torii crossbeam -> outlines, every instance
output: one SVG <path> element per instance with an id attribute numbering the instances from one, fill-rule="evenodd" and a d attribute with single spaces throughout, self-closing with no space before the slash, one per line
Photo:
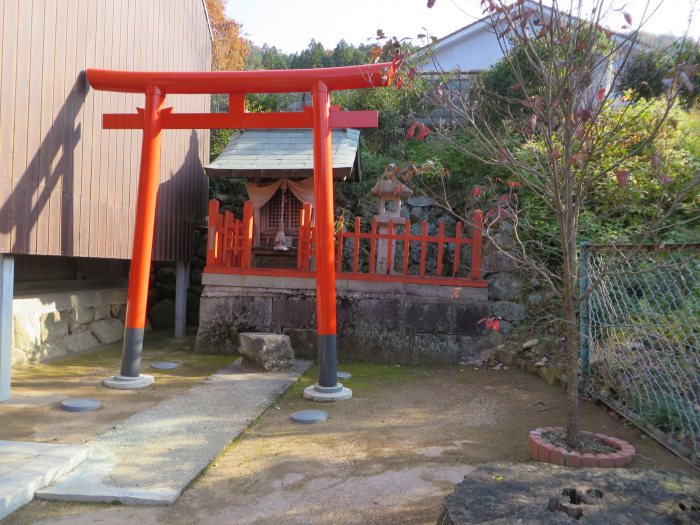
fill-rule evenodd
<path id="1" fill-rule="evenodd" d="M 87 79 L 93 89 L 113 92 L 144 93 L 145 109 L 138 109 L 136 114 L 103 114 L 103 129 L 143 129 L 143 136 L 134 238 L 130 274 L 121 373 L 105 381 L 106 386 L 121 388 L 139 388 L 153 382 L 151 377 L 140 374 L 159 176 L 161 133 L 163 129 L 194 129 L 313 128 L 315 218 L 317 236 L 316 285 L 319 358 L 319 383 L 313 387 L 320 397 L 342 396 L 343 388 L 337 381 L 336 316 L 336 292 L 334 251 L 334 216 L 331 129 L 336 128 L 378 127 L 377 111 L 341 111 L 330 105 L 330 93 L 334 91 L 388 86 L 394 71 L 389 62 L 369 65 L 317 69 L 220 72 L 136 72 L 87 69 Z M 249 93 L 291 93 L 311 91 L 312 107 L 299 112 L 249 113 L 245 111 L 245 95 Z M 164 106 L 167 94 L 216 94 L 229 93 L 229 111 L 225 113 L 182 114 Z"/>

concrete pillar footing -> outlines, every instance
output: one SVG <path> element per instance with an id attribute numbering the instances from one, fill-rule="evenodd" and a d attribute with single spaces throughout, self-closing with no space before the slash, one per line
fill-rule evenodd
<path id="1" fill-rule="evenodd" d="M 317 385 L 313 385 L 306 388 L 303 393 L 303 398 L 309 400 L 317 402 L 330 402 L 341 401 L 349 399 L 352 397 L 352 390 L 344 387 L 339 382 L 340 390 L 332 392 L 325 391 L 324 387 Z"/>
<path id="2" fill-rule="evenodd" d="M 154 376 L 146 374 L 141 374 L 137 377 L 129 377 L 118 374 L 105 379 L 103 382 L 104 386 L 109 388 L 125 390 L 145 388 L 153 384 L 154 382 Z"/>

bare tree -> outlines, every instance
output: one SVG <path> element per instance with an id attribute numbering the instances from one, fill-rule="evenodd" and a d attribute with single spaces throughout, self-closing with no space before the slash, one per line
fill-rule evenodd
<path id="1" fill-rule="evenodd" d="M 668 186 L 668 191 L 661 191 L 656 211 L 638 233 L 648 239 L 662 228 L 668 227 L 668 219 L 694 189 L 700 177 L 693 172 L 673 186 L 663 172 L 663 150 L 654 150 L 654 145 L 673 123 L 673 111 L 680 89 L 692 89 L 692 64 L 677 63 L 667 80 L 662 102 L 653 101 L 655 110 L 642 133 L 632 139 L 626 132 L 641 108 L 615 94 L 615 83 L 629 57 L 638 49 L 638 29 L 655 13 L 651 1 L 634 30 L 632 17 L 622 10 L 616 13 L 625 20 L 624 33 L 616 33 L 604 27 L 604 19 L 614 13 L 607 0 L 570 0 L 563 6 L 556 0 L 548 7 L 541 1 L 481 0 L 515 82 L 505 90 L 496 92 L 477 82 L 468 90 L 450 89 L 449 75 L 445 75 L 435 91 L 434 99 L 450 112 L 450 127 L 432 123 L 438 135 L 458 148 L 464 144 L 455 138 L 454 127 L 468 134 L 480 148 L 465 148 L 464 153 L 507 172 L 512 181 L 488 215 L 487 235 L 495 224 L 505 219 L 514 225 L 514 243 L 500 248 L 521 267 L 534 271 L 557 292 L 563 306 L 561 319 L 564 323 L 568 372 L 568 410 L 566 439 L 569 446 L 576 447 L 579 440 L 579 338 L 577 317 L 579 305 L 577 250 L 583 212 L 588 204 L 592 189 L 602 181 L 611 179 L 624 189 L 634 177 L 634 166 L 646 161 L 662 186 Z M 534 255 L 518 234 L 522 231 L 517 201 L 518 187 L 540 197 L 556 218 L 556 238 L 551 241 L 561 265 L 554 270 Z M 441 205 L 466 220 L 465 211 L 452 207 L 450 194 L 432 180 L 421 187 Z M 515 152 L 511 138 L 518 134 L 520 141 Z M 624 141 L 620 148 L 611 147 Z"/>

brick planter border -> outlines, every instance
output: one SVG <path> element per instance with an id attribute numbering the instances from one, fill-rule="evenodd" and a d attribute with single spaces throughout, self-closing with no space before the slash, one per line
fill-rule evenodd
<path id="1" fill-rule="evenodd" d="M 597 433 L 593 435 L 618 451 L 616 453 L 608 454 L 582 454 L 578 452 L 570 452 L 564 449 L 543 441 L 542 434 L 554 430 L 564 430 L 560 427 L 543 427 L 530 432 L 529 439 L 529 449 L 530 457 L 535 461 L 571 467 L 604 468 L 616 468 L 628 466 L 634 461 L 636 452 L 633 446 L 623 440 Z"/>

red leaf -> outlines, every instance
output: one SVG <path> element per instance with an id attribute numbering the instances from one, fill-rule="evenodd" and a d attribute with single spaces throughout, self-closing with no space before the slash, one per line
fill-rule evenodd
<path id="1" fill-rule="evenodd" d="M 520 182 L 516 181 L 509 181 L 508 184 L 511 189 L 514 189 L 522 187 L 522 185 Z"/>
<path id="2" fill-rule="evenodd" d="M 575 130 L 574 131 L 574 135 L 580 140 L 582 140 L 584 138 L 585 134 L 584 128 L 581 126 L 577 126 Z"/>
<path id="3" fill-rule="evenodd" d="M 630 176 L 630 172 L 627 170 L 618 170 L 616 173 L 617 180 L 620 187 L 623 188 L 626 186 L 629 181 Z"/>
<path id="4" fill-rule="evenodd" d="M 499 331 L 500 327 L 500 321 L 498 317 L 486 317 L 488 318 L 483 318 L 478 321 L 477 326 L 483 323 L 487 330 Z"/>
<path id="5" fill-rule="evenodd" d="M 599 101 L 602 101 L 604 97 L 606 92 L 605 88 L 601 88 L 597 90 L 596 96 Z"/>
<path id="6" fill-rule="evenodd" d="M 510 195 L 508 194 L 504 194 L 500 196 L 497 202 L 498 204 L 502 204 L 506 202 L 510 197 Z"/>
<path id="7" fill-rule="evenodd" d="M 412 124 L 407 131 L 405 135 L 405 139 L 407 140 L 412 138 L 414 136 L 415 130 L 418 124 L 417 122 L 416 122 Z"/>
<path id="8" fill-rule="evenodd" d="M 657 179 L 661 185 L 666 185 L 673 181 L 672 177 L 671 177 L 667 175 L 663 174 L 657 176 Z"/>
<path id="9" fill-rule="evenodd" d="M 427 5 L 428 8 L 432 8 L 434 5 L 436 0 L 428 0 Z"/>
<path id="10" fill-rule="evenodd" d="M 396 79 L 396 85 L 397 89 L 400 89 L 402 87 L 403 81 L 403 77 L 401 76 L 397 76 Z"/>
<path id="11" fill-rule="evenodd" d="M 482 195 L 483 191 L 483 187 L 479 186 L 474 186 L 471 191 L 471 195 L 473 198 L 477 198 Z"/>
<path id="12" fill-rule="evenodd" d="M 624 18 L 627 23 L 628 24 L 632 24 L 632 17 L 629 13 L 625 12 L 623 12 L 623 14 Z"/>
<path id="13" fill-rule="evenodd" d="M 416 139 L 420 141 L 424 140 L 427 135 L 428 135 L 430 131 L 428 127 L 424 125 L 421 124 L 420 131 L 419 130 L 417 137 L 416 135 Z"/>

